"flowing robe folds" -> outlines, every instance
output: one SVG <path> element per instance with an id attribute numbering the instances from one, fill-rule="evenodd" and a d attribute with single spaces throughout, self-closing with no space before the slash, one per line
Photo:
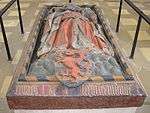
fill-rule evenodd
<path id="1" fill-rule="evenodd" d="M 64 85 L 68 87 L 76 87 L 82 85 L 86 81 L 90 80 L 90 77 L 99 76 L 106 81 L 114 80 L 115 76 L 120 76 L 121 80 L 123 80 L 122 76 L 123 72 L 113 56 L 113 51 L 110 46 L 102 32 L 101 27 L 97 22 L 97 17 L 92 10 L 88 8 L 82 9 L 76 7 L 71 9 L 66 7 L 65 9 L 56 11 L 48 15 L 45 25 L 43 36 L 41 40 L 41 44 L 37 53 L 38 57 L 39 57 L 36 61 L 31 64 L 28 76 L 36 76 L 37 80 L 44 79 L 50 76 L 54 76 Z"/>

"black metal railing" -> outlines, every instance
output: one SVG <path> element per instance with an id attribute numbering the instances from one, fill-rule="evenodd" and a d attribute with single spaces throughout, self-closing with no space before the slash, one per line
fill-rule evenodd
<path id="1" fill-rule="evenodd" d="M 3 16 L 4 13 L 16 2 L 17 2 L 18 11 L 20 24 L 21 31 L 22 35 L 24 33 L 23 24 L 21 13 L 20 5 L 19 0 L 11 0 L 11 1 L 7 3 L 7 5 L 3 8 L 1 9 L 0 14 L 0 22 L 3 36 L 4 41 L 7 54 L 8 58 L 9 61 L 13 60 L 12 59 L 10 51 L 8 42 L 6 34 L 4 25 L 2 16 Z"/>
<path id="2" fill-rule="evenodd" d="M 69 0 L 69 3 L 72 3 L 72 0 Z"/>
<path id="3" fill-rule="evenodd" d="M 144 21 L 150 25 L 150 19 L 147 15 L 142 12 L 144 11 L 142 11 L 137 7 L 135 6 L 137 5 L 132 4 L 134 3 L 129 0 L 121 0 L 120 0 L 120 4 L 118 16 L 117 24 L 116 28 L 116 32 L 120 31 L 119 30 L 120 20 L 122 7 L 123 1 L 125 1 L 133 10 L 134 8 L 134 11 L 139 15 L 138 24 L 137 22 L 136 32 L 134 37 L 134 41 L 133 41 L 131 53 L 129 58 L 133 59 L 136 47 L 137 43 L 137 41 L 140 29 L 141 25 L 142 18 L 144 20 L 146 20 Z"/>

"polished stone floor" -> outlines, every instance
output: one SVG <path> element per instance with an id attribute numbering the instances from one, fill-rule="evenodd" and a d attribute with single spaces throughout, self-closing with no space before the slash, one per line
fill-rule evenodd
<path id="1" fill-rule="evenodd" d="M 24 27 L 25 29 L 25 34 L 21 36 L 19 24 L 18 15 L 16 4 L 15 4 L 9 9 L 5 15 L 3 15 L 4 23 L 6 29 L 9 45 L 13 59 L 13 61 L 9 62 L 8 63 L 3 39 L 1 31 L 0 32 L 0 113 L 12 113 L 14 112 L 9 110 L 7 105 L 5 95 L 9 86 L 10 83 L 13 77 L 13 72 L 21 56 L 22 50 L 27 39 L 29 33 L 31 29 L 36 16 L 44 4 L 65 4 L 69 1 L 65 0 L 20 0 L 22 16 L 23 16 Z M 140 31 L 139 37 L 134 59 L 129 61 L 135 64 L 135 71 L 137 72 L 138 76 L 146 90 L 148 94 L 150 96 L 150 86 L 149 82 L 150 80 L 150 75 L 149 77 L 150 69 L 150 25 L 146 24 L 144 20 L 142 20 L 142 25 Z M 134 36 L 138 18 L 138 16 L 128 5 L 124 3 L 122 12 L 120 30 L 118 34 L 117 32 L 118 40 L 120 45 L 123 49 L 124 53 L 127 55 L 127 61 L 130 54 L 130 53 Z M 95 4 L 103 9 L 105 14 L 110 22 L 112 28 L 115 32 L 115 29 L 117 18 L 119 4 L 118 0 L 72 0 L 74 1 L 78 4 Z M 150 16 L 150 0 L 133 0 L 137 7 L 141 8 L 142 10 L 145 14 Z M 150 97 L 148 96 L 143 106 L 142 107 L 137 109 L 136 113 L 150 113 Z M 4 7 L 10 0 L 0 0 L 0 9 Z"/>

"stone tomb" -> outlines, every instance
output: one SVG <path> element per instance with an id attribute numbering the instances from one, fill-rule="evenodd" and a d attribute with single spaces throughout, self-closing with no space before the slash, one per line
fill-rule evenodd
<path id="1" fill-rule="evenodd" d="M 100 76 L 93 76 L 88 80 L 84 83 L 78 86 L 74 87 L 68 87 L 60 82 L 62 78 L 58 78 L 54 76 L 50 76 L 45 80 L 38 79 L 34 76 L 29 76 L 28 73 L 30 69 L 31 65 L 33 61 L 36 57 L 37 51 L 39 47 L 46 19 L 50 10 L 54 11 L 59 8 L 63 7 L 65 6 L 57 6 L 53 5 L 51 6 L 46 6 L 42 8 L 38 15 L 31 31 L 29 37 L 22 53 L 22 56 L 17 66 L 14 76 L 13 80 L 7 93 L 7 98 L 8 104 L 11 109 L 88 109 L 111 108 L 134 107 L 140 107 L 145 100 L 146 94 L 142 86 L 138 80 L 136 73 L 133 71 L 133 67 L 129 63 L 118 44 L 116 35 L 113 33 L 107 20 L 104 15 L 102 10 L 95 6 L 87 6 L 89 5 L 79 6 L 82 8 L 89 8 L 94 11 L 97 16 L 98 20 L 98 24 L 102 26 L 102 31 L 109 44 L 114 52 L 114 57 L 119 65 L 123 71 L 123 75 L 118 77 L 113 77 L 113 80 L 102 79 Z"/>

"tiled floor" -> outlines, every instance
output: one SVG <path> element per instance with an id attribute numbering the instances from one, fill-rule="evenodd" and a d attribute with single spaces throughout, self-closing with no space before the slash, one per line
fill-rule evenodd
<path id="1" fill-rule="evenodd" d="M 25 111 L 27 110 L 16 110 L 15 113 L 111 113 L 109 112 L 114 113 L 135 113 L 136 109 L 137 108 L 132 107 L 134 108 L 119 108 L 111 109 L 113 108 L 105 109 L 99 109 L 101 110 L 95 109 L 83 109 L 69 110 L 71 109 L 67 110 L 31 110 Z"/>
<path id="2" fill-rule="evenodd" d="M 20 0 L 21 4 L 22 14 L 24 23 L 25 33 L 24 35 L 21 35 L 19 26 L 18 15 L 16 4 L 13 5 L 7 13 L 3 16 L 4 22 L 6 29 L 8 40 L 13 60 L 12 62 L 8 62 L 3 39 L 1 32 L 0 33 L 0 86 L 0 113 L 14 113 L 8 109 L 5 98 L 5 94 L 10 83 L 12 78 L 13 70 L 14 72 L 15 67 L 19 60 L 22 52 L 22 48 L 23 48 L 33 24 L 34 20 L 40 9 L 44 4 L 63 4 L 67 3 L 67 0 Z M 150 87 L 149 83 L 150 79 L 149 72 L 150 74 L 150 26 L 148 25 L 143 21 L 142 22 L 141 30 L 140 32 L 137 46 L 134 60 L 129 60 L 134 63 L 135 63 L 135 69 L 138 73 L 139 77 L 143 84 L 148 94 L 150 95 Z M 121 32 L 117 33 L 119 39 L 119 43 L 120 45 L 123 49 L 125 53 L 129 56 L 135 31 L 138 17 L 131 8 L 128 7 L 127 4 L 124 4 L 123 7 L 121 19 L 120 31 Z M 119 4 L 118 0 L 73 0 L 78 4 L 95 4 L 102 8 L 103 9 L 105 14 L 109 20 L 111 24 L 112 29 L 115 30 Z M 144 12 L 148 15 L 150 15 L 150 1 L 148 0 L 133 0 L 136 5 L 141 8 L 143 12 Z M 136 113 L 150 113 L 150 98 L 147 98 L 147 99 L 143 107 L 139 108 L 138 108 Z M 0 9 L 4 7 L 4 5 L 10 0 L 0 0 Z"/>

